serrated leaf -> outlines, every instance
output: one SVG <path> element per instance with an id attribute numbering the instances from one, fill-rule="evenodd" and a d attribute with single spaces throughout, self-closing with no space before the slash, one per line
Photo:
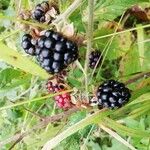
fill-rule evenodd
<path id="1" fill-rule="evenodd" d="M 2 43 L 0 43 L 0 59 L 1 59 L 7 63 L 24 71 L 31 74 L 36 76 L 40 76 L 41 78 L 45 79 L 49 78 L 50 75 L 44 70 L 39 66 L 30 60 L 26 57 L 23 57 L 21 54 L 14 50 L 8 47 Z"/>

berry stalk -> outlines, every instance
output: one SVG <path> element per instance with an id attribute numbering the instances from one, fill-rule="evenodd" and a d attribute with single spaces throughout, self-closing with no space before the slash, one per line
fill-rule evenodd
<path id="1" fill-rule="evenodd" d="M 89 58 L 88 58 L 90 54 L 90 52 L 92 48 L 93 32 L 93 19 L 94 5 L 94 1 L 92 0 L 88 0 L 88 19 L 89 17 L 88 21 L 88 25 L 87 38 L 87 44 L 86 59 L 84 68 L 86 76 L 85 74 L 85 84 L 86 94 L 87 100 L 89 100 L 88 91 L 88 70 Z"/>

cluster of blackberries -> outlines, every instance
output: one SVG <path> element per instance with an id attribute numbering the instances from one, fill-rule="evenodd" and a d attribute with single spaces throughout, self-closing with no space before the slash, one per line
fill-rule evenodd
<path id="1" fill-rule="evenodd" d="M 103 107 L 115 109 L 113 108 L 119 108 L 121 107 L 128 102 L 130 97 L 131 97 L 130 92 L 128 88 L 126 88 L 124 84 L 116 81 L 114 80 L 111 80 L 107 81 L 100 85 L 97 91 L 97 95 L 98 103 L 99 107 Z"/>
<path id="2" fill-rule="evenodd" d="M 36 55 L 38 61 L 43 68 L 48 72 L 53 74 L 61 71 L 78 58 L 78 49 L 77 44 L 70 40 L 66 38 L 62 35 L 59 33 L 52 30 L 49 30 L 45 31 L 44 35 L 40 36 L 37 40 L 33 39 L 32 39 L 31 35 L 27 34 L 23 36 L 22 41 L 22 46 L 27 53 L 32 55 Z"/>
<path id="3" fill-rule="evenodd" d="M 62 72 L 62 70 L 66 68 L 69 64 L 73 63 L 77 58 L 78 60 L 78 47 L 76 43 L 72 41 L 65 37 L 61 34 L 52 30 L 46 30 L 43 34 L 35 38 L 34 38 L 29 34 L 25 34 L 22 38 L 22 46 L 26 53 L 33 56 L 36 56 L 37 60 L 41 66 L 43 68 L 48 72 L 53 74 Z M 129 89 L 125 87 L 126 86 L 122 83 L 118 82 L 114 80 L 109 80 L 100 85 L 96 93 L 97 97 L 96 104 L 97 102 L 98 106 L 104 108 L 104 107 L 111 108 L 119 108 L 129 101 L 130 96 L 131 97 Z M 43 3 L 37 5 L 34 10 L 32 16 L 32 18 L 39 22 L 43 23 L 47 21 L 47 16 L 48 12 L 52 12 L 49 17 L 54 16 L 55 12 L 51 10 L 51 7 L 48 2 L 41 2 Z M 58 107 L 63 109 L 65 110 L 70 108 L 74 106 L 73 105 L 71 101 L 71 97 L 70 93 L 65 93 L 54 97 L 54 101 L 55 100 Z M 47 82 L 46 87 L 49 93 L 55 93 L 63 91 L 67 89 L 64 86 L 64 82 L 62 82 L 62 84 L 56 80 L 55 83 L 51 80 Z M 102 59 L 101 53 L 97 50 L 94 51 L 92 51 L 89 57 L 89 66 L 92 70 L 93 69 L 101 63 Z M 48 18 L 49 22 L 51 21 L 51 18 Z M 64 78 L 63 75 L 62 78 Z"/>
<path id="4" fill-rule="evenodd" d="M 94 69 L 97 64 L 97 68 L 101 62 L 102 58 L 101 53 L 100 52 L 96 50 L 97 51 L 93 51 L 90 53 L 89 60 L 89 67 L 92 69 Z"/>
<path id="5" fill-rule="evenodd" d="M 53 12 L 50 10 L 56 6 L 53 6 L 51 5 L 46 1 L 43 2 L 37 5 L 36 6 L 32 14 L 32 18 L 37 21 L 43 23 L 47 21 L 47 19 L 49 19 L 48 22 L 51 22 L 53 20 L 53 16 L 57 14 L 58 14 L 58 10 L 55 9 L 56 13 L 55 11 L 56 14 L 49 14 L 50 15 L 47 14 L 49 10 L 51 12 L 49 13 Z M 48 17 L 50 18 L 47 18 Z"/>

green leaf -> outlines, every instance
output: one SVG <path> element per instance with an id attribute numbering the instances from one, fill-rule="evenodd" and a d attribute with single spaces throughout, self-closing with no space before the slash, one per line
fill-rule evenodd
<path id="1" fill-rule="evenodd" d="M 127 54 L 123 57 L 120 63 L 120 67 L 119 70 L 121 75 L 119 76 L 126 76 L 134 73 L 142 71 L 141 70 L 140 60 L 139 57 L 140 59 L 139 54 L 137 48 L 137 46 L 132 46 L 134 47 L 131 47 Z"/>
<path id="2" fill-rule="evenodd" d="M 83 77 L 83 74 L 81 70 L 77 68 L 77 70 L 76 68 L 73 72 L 74 77 L 79 79 L 79 78 Z"/>
<path id="3" fill-rule="evenodd" d="M 0 89 L 0 94 L 3 93 L 5 93 L 11 90 L 13 90 L 18 87 L 25 84 L 29 84 L 31 82 L 29 82 L 31 78 L 30 76 L 24 76 L 23 79 L 18 78 L 20 79 L 17 80 L 12 82 L 14 83 L 11 83 L 11 84 L 4 87 Z"/>
<path id="4" fill-rule="evenodd" d="M 1 84 L 4 83 L 4 84 L 12 82 L 10 81 L 16 78 L 16 77 L 20 77 L 21 76 L 21 72 L 18 70 L 16 70 L 12 68 L 7 68 L 3 70 L 0 72 L 0 78 Z"/>
<path id="5" fill-rule="evenodd" d="M 82 86 L 81 81 L 80 83 L 77 79 L 70 77 L 68 77 L 68 80 L 71 85 L 78 88 L 81 88 L 81 84 Z"/>
<path id="6" fill-rule="evenodd" d="M 149 137 L 150 135 L 150 133 L 149 133 L 145 131 L 141 131 L 138 129 L 137 129 L 133 128 L 135 129 L 129 128 L 120 124 L 113 120 L 109 118 L 104 118 L 104 120 L 103 125 L 104 123 L 106 127 L 107 126 L 112 129 L 120 133 L 124 136 L 127 135 L 125 136 L 137 137 L 141 137 L 139 138 L 144 137 Z"/>
<path id="7" fill-rule="evenodd" d="M 95 19 L 100 21 L 101 20 L 108 20 L 112 21 L 113 20 L 117 17 L 121 15 L 125 10 L 133 5 L 140 3 L 147 2 L 149 2 L 149 0 L 110 0 L 112 1 L 108 0 L 103 0 L 98 3 L 101 3 L 99 7 L 96 9 L 95 14 Z"/>
<path id="8" fill-rule="evenodd" d="M 24 57 L 16 51 L 8 47 L 2 43 L 0 43 L 0 54 L 1 52 L 0 59 L 1 59 L 7 63 L 24 71 L 31 74 L 36 76 L 40 76 L 41 78 L 45 79 L 49 78 L 50 75 L 44 70 L 39 66 L 30 60 L 26 57 Z"/>
<path id="9" fill-rule="evenodd" d="M 129 50 L 132 43 L 131 36 L 132 36 L 130 32 L 126 32 L 126 33 L 119 34 L 115 36 L 110 46 L 109 47 L 109 51 L 108 49 L 107 55 L 106 57 L 110 59 L 116 59 L 125 55 L 128 50 Z M 107 45 L 110 38 L 111 37 L 105 37 L 107 38 L 97 39 L 99 40 L 94 40 L 94 47 L 99 47 L 96 49 L 104 50 L 106 48 L 106 44 Z M 102 28 L 95 33 L 94 36 L 95 38 L 103 36 L 102 37 L 106 36 L 112 33 L 113 35 L 114 31 L 110 29 L 109 29 L 102 27 L 104 28 Z"/>

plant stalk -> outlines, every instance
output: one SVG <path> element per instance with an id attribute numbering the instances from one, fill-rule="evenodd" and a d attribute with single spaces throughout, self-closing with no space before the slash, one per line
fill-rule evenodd
<path id="1" fill-rule="evenodd" d="M 87 44 L 86 59 L 84 68 L 85 72 L 85 87 L 87 96 L 87 100 L 89 100 L 88 95 L 88 70 L 89 58 L 90 52 L 92 48 L 93 32 L 93 23 L 94 19 L 93 15 L 94 9 L 94 0 L 88 0 L 88 23 L 87 38 Z"/>
<path id="2" fill-rule="evenodd" d="M 82 1 L 83 0 L 75 0 L 64 13 L 58 16 L 53 22 L 53 24 L 57 24 L 61 21 L 67 19 L 77 8 L 81 5 Z"/>

